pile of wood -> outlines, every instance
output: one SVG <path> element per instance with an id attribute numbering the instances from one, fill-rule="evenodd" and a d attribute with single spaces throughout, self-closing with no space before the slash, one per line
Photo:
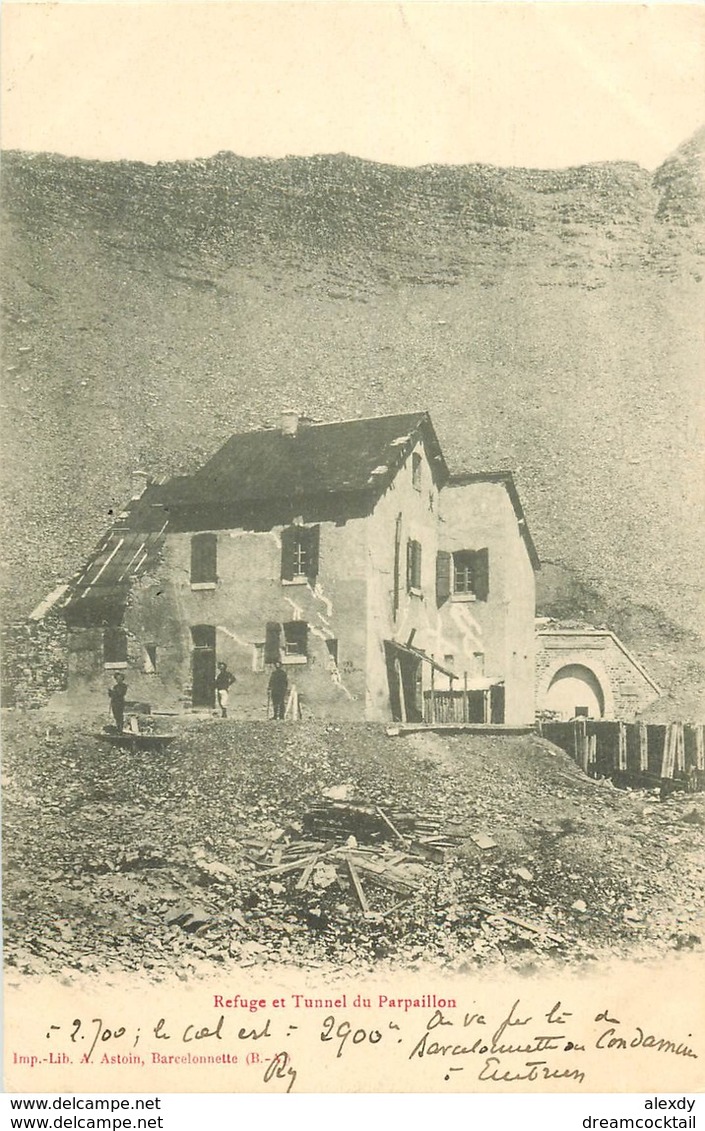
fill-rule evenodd
<path id="1" fill-rule="evenodd" d="M 464 838 L 445 832 L 440 818 L 433 814 L 416 815 L 408 812 L 386 811 L 379 806 L 335 801 L 330 803 L 318 805 L 308 811 L 304 819 L 304 829 L 312 835 L 324 836 L 336 841 L 352 836 L 363 843 L 380 844 L 387 842 L 403 845 L 409 853 L 441 863 L 445 858 L 446 851 L 457 845 Z"/>
<path id="2" fill-rule="evenodd" d="M 378 806 L 344 802 L 334 802 L 315 806 L 304 817 L 302 839 L 271 842 L 249 858 L 262 869 L 258 878 L 274 881 L 297 879 L 291 890 L 301 893 L 318 890 L 338 881 L 353 891 L 358 905 L 364 915 L 386 917 L 419 892 L 429 863 L 443 863 L 449 850 L 459 843 L 460 837 L 443 832 L 437 819 L 387 811 Z M 370 888 L 376 892 L 392 893 L 397 898 L 393 905 L 380 911 L 372 909 Z"/>

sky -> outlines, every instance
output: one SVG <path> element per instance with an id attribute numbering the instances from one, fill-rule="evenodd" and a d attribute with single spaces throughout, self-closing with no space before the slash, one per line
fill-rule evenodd
<path id="1" fill-rule="evenodd" d="M 341 152 L 392 164 L 464 163 L 553 167 L 607 160 L 632 160 L 652 169 L 705 122 L 705 4 L 558 3 L 316 2 L 117 3 L 6 3 L 2 12 L 2 147 L 103 159 L 169 160 L 205 157 L 226 149 L 247 157 Z"/>

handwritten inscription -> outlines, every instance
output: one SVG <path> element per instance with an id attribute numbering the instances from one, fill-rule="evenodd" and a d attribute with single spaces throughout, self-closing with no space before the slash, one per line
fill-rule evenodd
<path id="1" fill-rule="evenodd" d="M 68 1021 L 55 1020 L 45 1031 L 46 1051 L 26 1050 L 14 1052 L 14 1063 L 30 1068 L 45 1065 L 208 1066 L 258 1071 L 262 1087 L 290 1093 L 298 1085 L 315 1088 L 315 1081 L 305 1079 L 311 1064 L 325 1067 L 325 1061 L 368 1066 L 378 1058 L 390 1067 L 423 1063 L 440 1082 L 450 1081 L 452 1073 L 465 1072 L 483 1090 L 515 1084 L 542 1089 L 550 1080 L 589 1088 L 591 1071 L 605 1058 L 617 1061 L 626 1053 L 698 1060 L 697 1042 L 692 1033 L 663 1033 L 637 1017 L 621 1018 L 608 1004 L 589 1014 L 562 1000 L 548 1000 L 540 1010 L 516 998 L 500 1007 L 474 1002 L 468 1007 L 429 992 L 418 998 L 370 998 L 342 993 L 334 997 L 309 998 L 301 994 L 269 1000 L 263 997 L 211 995 L 200 1017 L 159 1016 L 131 1026 L 118 1017 L 76 1017 Z M 311 1058 L 311 1040 L 317 1044 L 318 1054 Z M 242 1081 L 241 1090 L 251 1089 L 250 1081 Z"/>

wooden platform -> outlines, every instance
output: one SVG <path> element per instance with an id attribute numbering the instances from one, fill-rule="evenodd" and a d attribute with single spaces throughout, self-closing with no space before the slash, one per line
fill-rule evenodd
<path id="1" fill-rule="evenodd" d="M 431 732 L 436 733 L 469 733 L 473 734 L 521 735 L 535 733 L 535 724 L 516 725 L 506 724 L 452 722 L 448 723 L 420 723 L 397 723 L 387 726 L 386 734 L 391 737 L 413 733 Z"/>

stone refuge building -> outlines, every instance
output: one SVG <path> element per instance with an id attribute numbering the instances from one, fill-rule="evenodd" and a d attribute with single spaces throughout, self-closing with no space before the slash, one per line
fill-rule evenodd
<path id="1" fill-rule="evenodd" d="M 269 666 L 280 659 L 297 693 L 303 717 L 360 720 L 422 720 L 431 689 L 452 688 L 466 700 L 468 721 L 528 724 L 534 720 L 535 583 L 538 560 L 510 471 L 450 474 L 427 412 L 318 424 L 285 412 L 280 427 L 234 435 L 196 474 L 150 485 L 144 480 L 86 565 L 71 582 L 61 604 L 69 635 L 69 694 L 103 711 L 110 674 L 124 668 L 129 698 L 166 711 L 214 708 L 216 663 L 224 660 L 237 679 L 230 692 L 232 717 L 266 719 Z"/>
<path id="2" fill-rule="evenodd" d="M 661 691 L 645 669 L 613 632 L 588 625 L 553 621 L 544 617 L 537 622 L 536 685 L 537 715 L 564 720 L 582 716 L 597 719 L 616 719 L 631 722 L 650 704 L 661 695 Z"/>

